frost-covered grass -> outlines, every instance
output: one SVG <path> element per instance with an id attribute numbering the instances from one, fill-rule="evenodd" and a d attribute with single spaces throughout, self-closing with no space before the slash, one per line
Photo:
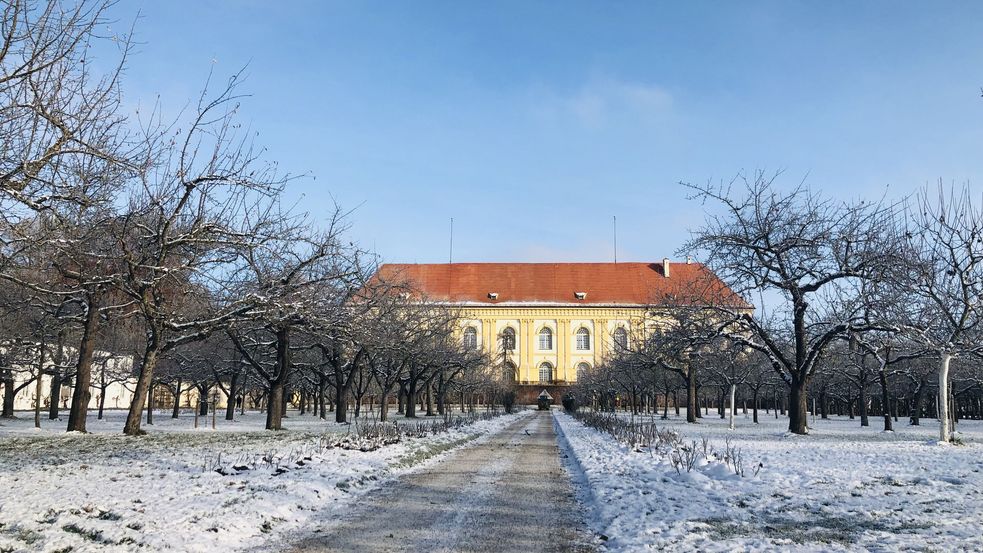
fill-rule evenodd
<path id="1" fill-rule="evenodd" d="M 761 413 L 759 426 L 739 413 L 735 431 L 713 413 L 694 426 L 673 415 L 668 422 L 655 417 L 655 424 L 676 430 L 686 444 L 705 439 L 719 454 L 728 440 L 733 448 L 739 448 L 747 470 L 743 479 L 720 462 L 702 459 L 691 472 L 674 468 L 669 454 L 621 445 L 609 434 L 588 428 L 561 412 L 555 412 L 558 428 L 562 431 L 572 470 L 594 512 L 589 518 L 595 532 L 606 537 L 605 547 L 611 551 L 661 550 L 720 551 L 743 550 L 848 551 L 983 551 L 983 421 L 960 421 L 958 428 L 963 445 L 938 445 L 936 420 L 924 419 L 921 427 L 910 427 L 904 419 L 895 424 L 896 433 L 880 432 L 881 419 L 871 418 L 872 427 L 860 428 L 859 421 L 841 417 L 814 421 L 809 437 L 787 434 L 785 420 Z M 751 474 L 760 463 L 760 472 Z"/>
<path id="2" fill-rule="evenodd" d="M 153 551 L 167 549 L 182 551 L 240 550 L 252 547 L 281 547 L 278 538 L 313 521 L 335 516 L 364 494 L 394 476 L 417 468 L 445 451 L 474 441 L 525 414 L 498 417 L 435 435 L 408 439 L 368 452 L 324 447 L 350 427 L 290 413 L 283 432 L 262 431 L 264 415 L 250 412 L 234 423 L 218 420 L 219 432 L 208 427 L 193 431 L 188 414 L 176 421 L 161 415 L 145 437 L 129 438 L 119 434 L 125 414 L 113 411 L 105 422 L 90 421 L 91 434 L 65 434 L 62 423 L 37 431 L 28 413 L 20 414 L 24 419 L 0 423 L 0 551 Z"/>

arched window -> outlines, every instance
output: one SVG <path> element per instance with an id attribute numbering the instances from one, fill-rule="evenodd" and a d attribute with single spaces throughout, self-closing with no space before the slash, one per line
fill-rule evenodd
<path id="1" fill-rule="evenodd" d="M 540 383 L 548 383 L 552 382 L 553 376 L 553 368 L 551 364 L 547 362 L 545 362 L 540 365 L 539 370 L 539 379 Z"/>
<path id="2" fill-rule="evenodd" d="M 619 327 L 614 330 L 613 335 L 613 339 L 616 349 L 626 350 L 628 346 L 628 340 L 627 331 L 623 327 Z"/>
<path id="3" fill-rule="evenodd" d="M 585 379 L 590 368 L 589 364 L 585 362 L 582 362 L 577 365 L 576 370 L 577 381 L 582 381 Z"/>
<path id="4" fill-rule="evenodd" d="M 579 328 L 576 333 L 576 350 L 590 350 L 590 331 L 586 328 Z"/>
<path id="5" fill-rule="evenodd" d="M 505 363 L 504 374 L 505 377 L 508 382 L 515 382 L 517 379 L 517 367 L 513 362 L 509 361 Z"/>
<path id="6" fill-rule="evenodd" d="M 477 348 L 477 330 L 473 327 L 468 327 L 464 329 L 463 340 L 463 346 L 467 349 L 473 350 Z"/>
<path id="7" fill-rule="evenodd" d="M 501 346 L 504 351 L 511 351 L 515 350 L 516 346 L 516 337 L 515 330 L 511 327 L 506 327 L 501 334 Z"/>
<path id="8" fill-rule="evenodd" d="M 543 328 L 539 333 L 539 350 L 553 350 L 553 334 L 550 328 Z"/>

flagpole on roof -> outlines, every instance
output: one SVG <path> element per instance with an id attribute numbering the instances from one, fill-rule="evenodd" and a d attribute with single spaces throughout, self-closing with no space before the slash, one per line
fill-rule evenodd
<path id="1" fill-rule="evenodd" d="M 613 216 L 613 223 L 614 245 L 614 263 L 617 264 L 617 220 L 616 216 Z"/>
<path id="2" fill-rule="evenodd" d="M 450 246 L 449 259 L 449 263 L 453 263 L 453 226 L 454 220 L 452 216 L 450 219 Z"/>

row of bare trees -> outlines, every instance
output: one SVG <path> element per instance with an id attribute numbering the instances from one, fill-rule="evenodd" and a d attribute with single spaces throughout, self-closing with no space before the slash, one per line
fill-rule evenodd
<path id="1" fill-rule="evenodd" d="M 880 406 L 892 404 L 890 380 L 906 382 L 916 391 L 906 394 L 920 405 L 927 390 L 935 389 L 941 441 L 951 440 L 954 395 L 977 397 L 980 379 L 977 367 L 983 353 L 983 213 L 970 196 L 970 187 L 929 188 L 895 203 L 833 200 L 802 185 L 786 191 L 774 185 L 775 177 L 759 173 L 748 179 L 742 176 L 724 185 L 687 185 L 696 199 L 707 204 L 707 220 L 682 250 L 701 254 L 710 270 L 706 278 L 653 303 L 647 318 L 656 323 L 600 368 L 597 379 L 630 383 L 615 387 L 631 397 L 644 382 L 648 390 L 669 389 L 673 375 L 686 390 L 687 405 L 698 406 L 697 389 L 711 381 L 720 382 L 732 399 L 740 385 L 757 395 L 767 367 L 788 402 L 789 431 L 807 434 L 811 390 L 829 399 L 836 390 L 856 390 L 855 400 L 866 409 L 868 389 L 881 387 Z M 954 360 L 961 360 L 956 391 L 949 375 Z M 695 422 L 696 409 L 689 409 L 688 421 Z M 927 367 L 934 367 L 934 378 L 927 379 Z M 759 304 L 752 310 L 744 298 Z M 717 277 L 730 289 L 721 289 Z"/>
<path id="2" fill-rule="evenodd" d="M 623 410 L 637 415 L 648 414 L 669 418 L 672 409 L 678 417 L 683 407 L 695 405 L 684 414 L 694 423 L 712 408 L 722 418 L 729 415 L 734 426 L 734 416 L 742 411 L 755 423 L 759 422 L 759 410 L 787 416 L 789 396 L 787 387 L 763 356 L 752 354 L 734 357 L 734 350 L 722 350 L 712 355 L 695 356 L 683 373 L 671 365 L 649 364 L 635 356 L 625 355 L 589 371 L 576 388 L 583 402 L 597 410 Z M 872 417 L 881 417 L 884 431 L 893 431 L 900 416 L 916 427 L 924 416 L 936 418 L 938 413 L 937 362 L 926 356 L 895 363 L 883 370 L 875 355 L 861 348 L 851 350 L 845 342 L 833 347 L 813 378 L 808 409 L 810 420 L 825 419 L 834 414 L 856 419 L 860 427 L 872 426 Z M 971 360 L 961 359 L 952 362 L 956 369 L 949 388 L 949 416 L 954 423 L 960 419 L 983 419 L 983 374 L 979 365 Z M 690 369 L 694 386 L 690 388 Z"/>
<path id="3" fill-rule="evenodd" d="M 462 349 L 449 337 L 457 316 L 416 297 L 401 283 L 372 279 L 376 260 L 344 238 L 346 214 L 337 208 L 313 216 L 284 203 L 284 189 L 291 180 L 252 142 L 256 134 L 240 121 L 240 75 L 216 85 L 210 78 L 199 97 L 172 119 L 158 106 L 133 113 L 124 112 L 121 77 L 130 57 L 130 37 L 101 35 L 110 1 L 6 2 L 0 32 L 0 297 L 0 380 L 4 390 L 4 416 L 12 416 L 13 397 L 26 386 L 41 387 L 42 376 L 50 376 L 50 414 L 56 418 L 61 386 L 72 383 L 67 430 L 84 432 L 93 389 L 100 390 L 100 412 L 108 381 L 131 381 L 133 392 L 123 432 L 140 435 L 143 411 L 153 402 L 154 388 L 192 386 L 202 392 L 220 386 L 232 403 L 250 390 L 262 389 L 269 429 L 281 429 L 283 411 L 293 392 L 314 389 L 322 406 L 329 388 L 338 421 L 345 421 L 349 398 L 377 384 L 383 399 L 397 389 L 406 393 L 409 417 L 420 390 L 432 390 L 443 403 L 452 387 L 481 372 L 485 359 Z M 112 47 L 119 49 L 115 66 L 99 73 L 90 59 Z M 36 418 L 40 418 L 41 389 L 35 391 Z M 108 363 L 99 357 L 125 358 L 127 363 Z"/>

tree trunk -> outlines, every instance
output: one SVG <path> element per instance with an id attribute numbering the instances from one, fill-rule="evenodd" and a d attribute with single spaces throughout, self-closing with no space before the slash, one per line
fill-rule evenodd
<path id="1" fill-rule="evenodd" d="M 290 366 L 289 331 L 288 327 L 284 326 L 277 329 L 276 336 L 276 373 L 270 388 L 270 395 L 267 410 L 266 430 L 282 431 L 282 423 L 285 407 L 285 396 Z"/>
<path id="2" fill-rule="evenodd" d="M 920 426 L 920 418 L 925 385 L 924 380 L 920 380 L 916 386 L 912 398 L 909 416 L 910 418 L 909 423 L 913 426 Z"/>
<path id="3" fill-rule="evenodd" d="M 891 418 L 888 382 L 885 369 L 884 371 L 883 368 L 879 371 L 879 378 L 882 392 L 881 396 L 882 407 L 884 422 L 884 431 L 893 431 L 893 426 Z"/>
<path id="4" fill-rule="evenodd" d="M 13 373 L 10 369 L 5 369 L 0 372 L 0 383 L 2 383 L 4 391 L 2 412 L 0 412 L 0 417 L 7 418 L 14 418 L 14 404 L 16 393 L 14 387 Z"/>
<path id="5" fill-rule="evenodd" d="M 51 379 L 49 397 L 49 411 L 48 416 L 49 420 L 57 420 L 59 417 L 59 403 L 61 394 L 62 382 L 62 374 L 60 366 L 57 366 L 51 375 Z"/>
<path id="6" fill-rule="evenodd" d="M 147 413 L 146 417 L 148 425 L 153 425 L 154 399 L 154 391 L 155 385 L 152 381 L 148 390 L 147 399 Z"/>
<path id="7" fill-rule="evenodd" d="M 697 396 L 696 381 L 694 375 L 690 374 L 685 379 L 687 387 L 687 423 L 696 423 L 699 409 Z"/>
<path id="8" fill-rule="evenodd" d="M 344 376 L 336 377 L 336 385 L 334 389 L 335 393 L 335 421 L 338 423 L 347 423 L 348 396 L 348 388 L 344 384 Z"/>
<path id="9" fill-rule="evenodd" d="M 144 434 L 140 427 L 141 423 L 141 415 L 150 389 L 154 371 L 162 348 L 160 341 L 162 329 L 158 328 L 150 328 L 148 333 L 147 345 L 140 368 L 136 387 L 130 405 L 123 433 L 130 436 L 135 436 Z"/>
<path id="10" fill-rule="evenodd" d="M 808 380 L 804 378 L 794 378 L 789 388 L 789 404 L 788 408 L 789 418 L 789 431 L 795 434 L 808 434 L 808 394 L 807 390 Z"/>
<path id="11" fill-rule="evenodd" d="M 416 418 L 416 410 L 417 406 L 416 401 L 417 397 L 417 384 L 416 379 L 411 376 L 407 385 L 407 395 L 405 409 L 405 418 Z"/>
<path id="12" fill-rule="evenodd" d="M 444 416 L 446 413 L 446 397 L 448 392 L 448 388 L 444 373 L 442 370 L 439 374 L 436 385 L 436 395 L 437 411 L 439 415 Z"/>
<path id="13" fill-rule="evenodd" d="M 41 408 L 43 384 L 44 354 L 45 347 L 43 337 L 39 349 L 39 357 L 37 371 L 37 376 L 35 390 L 35 400 L 34 419 L 35 427 L 39 429 L 41 428 Z"/>
<path id="14" fill-rule="evenodd" d="M 318 406 L 320 419 L 325 420 L 327 412 L 326 409 L 326 394 L 327 378 L 322 374 L 318 374 Z"/>
<path id="15" fill-rule="evenodd" d="M 443 416 L 447 414 L 447 403 L 446 398 L 448 390 L 445 386 L 443 389 L 438 389 L 436 393 L 436 397 L 437 411 L 438 415 Z"/>
<path id="16" fill-rule="evenodd" d="M 180 408 L 180 402 L 182 390 L 182 379 L 177 379 L 174 395 L 174 405 L 173 405 L 171 418 L 175 419 L 179 418 Z"/>
<path id="17" fill-rule="evenodd" d="M 729 428 L 733 430 L 736 428 L 735 423 L 735 407 L 736 385 L 731 383 L 729 394 L 729 407 L 730 411 L 729 418 Z"/>
<path id="18" fill-rule="evenodd" d="M 860 424 L 863 428 L 869 426 L 868 407 L 867 408 L 868 398 L 866 391 L 866 386 L 864 382 L 862 382 L 859 388 L 858 404 L 858 408 L 861 420 Z"/>
<path id="19" fill-rule="evenodd" d="M 104 416 L 104 412 L 106 397 L 108 386 L 104 384 L 104 385 L 100 387 L 100 393 L 97 408 L 98 409 L 97 416 L 97 420 L 103 420 Z"/>
<path id="20" fill-rule="evenodd" d="M 752 405 L 753 419 L 753 423 L 759 424 L 758 415 L 758 398 L 759 392 L 757 388 L 753 389 Z"/>
<path id="21" fill-rule="evenodd" d="M 337 423 L 347 423 L 347 414 L 350 382 L 346 384 L 346 380 L 344 372 L 340 370 L 340 367 L 336 367 L 334 372 L 335 384 L 334 388 L 335 396 L 335 419 Z"/>
<path id="22" fill-rule="evenodd" d="M 390 389 L 386 388 L 381 391 L 380 402 L 379 418 L 380 422 L 388 422 L 389 400 Z"/>
<path id="23" fill-rule="evenodd" d="M 940 428 L 940 441 L 948 443 L 951 439 L 951 435 L 949 415 L 949 401 L 948 376 L 950 363 L 952 356 L 947 353 L 943 353 L 939 373 L 939 382 L 938 405 Z"/>
<path id="24" fill-rule="evenodd" d="M 200 416 L 208 416 L 208 389 L 198 386 L 198 411 Z"/>
<path id="25" fill-rule="evenodd" d="M 90 296 L 88 300 L 82 338 L 80 344 L 72 400 L 68 422 L 67 431 L 86 432 L 86 424 L 87 410 L 90 399 L 91 371 L 96 335 L 99 323 L 98 308 L 94 299 Z M 144 400 L 141 397 L 137 412 L 137 427 L 139 427 L 139 420 Z"/>
<path id="26" fill-rule="evenodd" d="M 436 416 L 436 413 L 434 409 L 433 392 L 433 387 L 432 383 L 426 383 L 426 416 Z"/>
<path id="27" fill-rule="evenodd" d="M 236 402 L 235 399 L 239 391 L 237 388 L 237 384 L 239 377 L 239 373 L 235 372 L 231 375 L 227 395 L 227 403 L 226 407 L 225 420 L 230 421 L 234 420 Z"/>

